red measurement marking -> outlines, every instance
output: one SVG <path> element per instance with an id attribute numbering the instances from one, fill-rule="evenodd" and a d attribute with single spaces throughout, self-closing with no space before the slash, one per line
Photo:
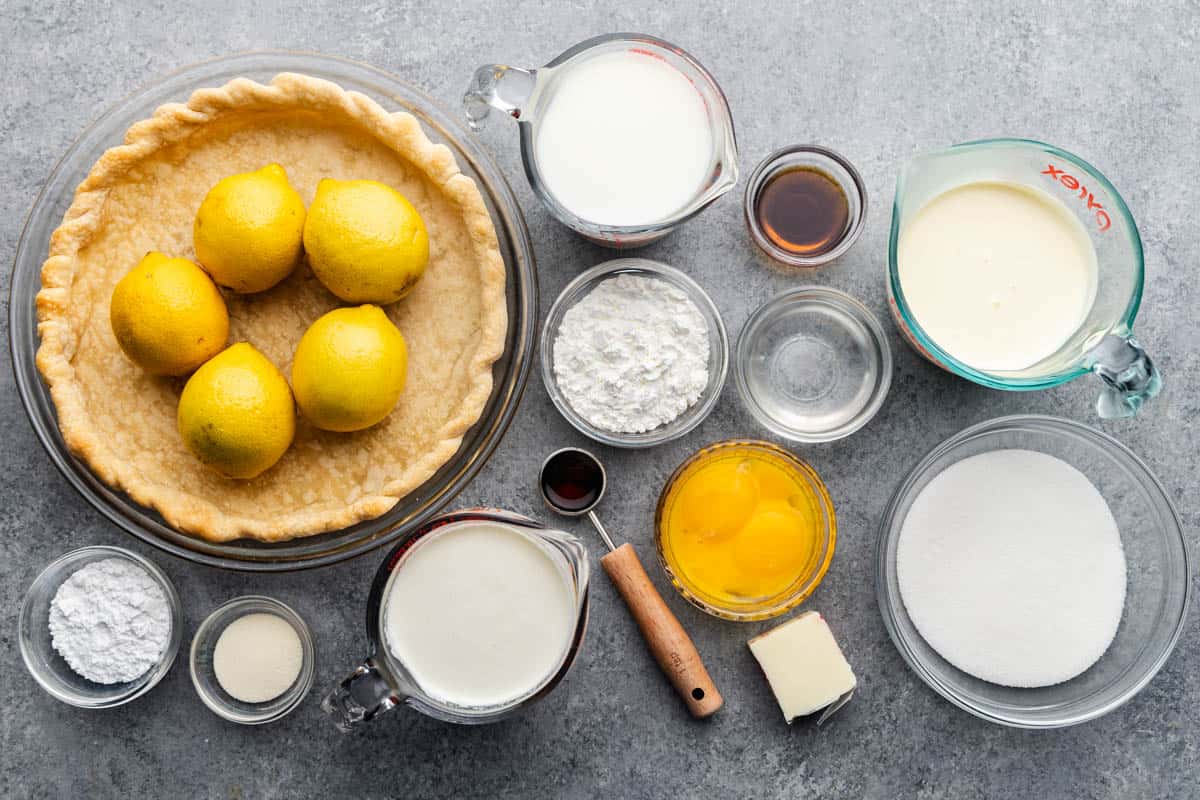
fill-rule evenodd
<path id="1" fill-rule="evenodd" d="M 657 59 L 666 63 L 666 58 L 659 53 L 640 47 L 631 47 L 628 52 L 648 56 Z"/>
<path id="2" fill-rule="evenodd" d="M 1047 168 L 1041 172 L 1071 191 L 1078 191 L 1078 197 L 1086 203 L 1086 210 L 1094 212 L 1096 222 L 1099 232 L 1107 231 L 1111 226 L 1111 218 L 1102 204 L 1096 201 L 1092 192 L 1075 177 L 1056 167 L 1052 164 L 1048 164 Z"/>
<path id="3" fill-rule="evenodd" d="M 648 56 L 659 60 L 675 69 L 691 84 L 701 99 L 705 106 L 706 110 L 711 111 L 708 100 L 704 93 L 701 89 L 691 77 L 675 67 L 670 63 L 666 57 L 659 53 L 646 49 L 638 47 L 631 47 L 628 52 L 636 54 Z M 681 58 L 683 58 L 683 52 L 676 48 L 667 48 Z"/>

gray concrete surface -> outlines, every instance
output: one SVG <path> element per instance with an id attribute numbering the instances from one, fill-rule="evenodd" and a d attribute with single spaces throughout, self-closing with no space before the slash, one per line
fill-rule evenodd
<path id="1" fill-rule="evenodd" d="M 874 599 L 872 553 L 878 516 L 902 475 L 929 447 L 968 424 L 1008 412 L 1045 412 L 1093 422 L 1090 380 L 1038 394 L 1001 394 L 953 379 L 908 351 L 888 323 L 897 368 L 888 404 L 867 428 L 840 444 L 796 448 L 825 476 L 839 509 L 840 537 L 831 572 L 808 605 L 829 617 L 862 682 L 857 699 L 826 729 L 785 726 L 744 644 L 763 624 L 737 625 L 707 617 L 678 599 L 656 568 L 652 575 L 708 660 L 728 707 L 707 725 L 691 721 L 655 669 L 608 582 L 595 580 L 592 624 L 579 663 L 556 693 L 518 718 L 491 727 L 458 729 L 400 710 L 356 735 L 340 736 L 322 717 L 317 700 L 363 651 L 362 614 L 377 555 L 317 572 L 261 577 L 198 568 L 141 546 L 93 512 L 52 467 L 25 420 L 7 365 L 0 377 L 0 795 L 44 797 L 653 797 L 1186 798 L 1200 795 L 1200 643 L 1190 623 L 1171 661 L 1142 694 L 1115 714 L 1072 730 L 1032 733 L 985 725 L 941 700 L 908 670 L 885 633 Z M 169 70 L 206 57 L 254 48 L 297 48 L 361 58 L 402 76 L 453 104 L 475 65 L 495 61 L 539 65 L 576 41 L 607 30 L 643 30 L 676 41 L 696 54 L 722 82 L 735 112 L 744 170 L 777 145 L 800 141 L 825 143 L 848 155 L 863 171 L 872 201 L 865 234 L 846 258 L 811 277 L 772 272 L 755 261 L 745 236 L 736 193 L 645 254 L 685 268 L 712 293 L 734 335 L 754 307 L 782 288 L 807 280 L 848 290 L 883 315 L 885 255 L 893 183 L 899 165 L 913 152 L 990 135 L 1030 136 L 1059 144 L 1094 161 L 1125 194 L 1145 241 L 1148 283 L 1138 331 L 1166 375 L 1166 390 L 1140 420 L 1103 425 L 1145 458 L 1171 490 L 1197 546 L 1197 399 L 1192 383 L 1200 377 L 1197 262 L 1200 7 L 1194 2 L 978 3 L 919 0 L 909 3 L 663 2 L 644 9 L 595 3 L 349 2 L 66 3 L 0 0 L 0 263 L 10 264 L 25 215 L 46 174 L 86 124 L 133 88 Z M 117 711 L 85 712 L 55 702 L 25 674 L 16 645 L 16 613 L 24 588 L 47 562 L 68 549 L 92 543 L 121 543 L 153 556 L 175 580 L 186 604 L 186 643 L 203 615 L 231 596 L 253 591 L 276 595 L 303 612 L 316 632 L 319 656 L 316 687 L 302 707 L 279 724 L 251 730 L 223 722 L 200 705 L 181 661 L 153 693 Z M 681 441 L 646 452 L 601 451 L 614 480 L 602 511 L 611 529 L 650 558 L 653 505 L 663 478 L 695 447 L 728 436 L 761 435 L 729 385 L 709 421 Z M 516 422 L 486 469 L 457 501 L 542 514 L 530 480 L 544 452 L 583 440 L 558 417 L 535 375 Z M 573 274 L 610 256 L 561 229 L 533 198 L 519 169 L 514 127 L 500 120 L 484 136 L 523 202 L 540 264 L 542 312 Z"/>

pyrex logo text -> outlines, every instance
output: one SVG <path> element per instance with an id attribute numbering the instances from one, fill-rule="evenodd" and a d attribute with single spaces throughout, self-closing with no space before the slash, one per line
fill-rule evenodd
<path id="1" fill-rule="evenodd" d="M 1111 219 L 1103 205 L 1095 201 L 1093 194 L 1073 176 L 1056 167 L 1052 164 L 1048 164 L 1047 169 L 1040 174 L 1046 175 L 1060 183 L 1069 190 L 1074 191 L 1078 190 L 1080 199 L 1085 200 L 1088 211 L 1094 211 L 1099 232 L 1107 231 L 1111 226 Z"/>

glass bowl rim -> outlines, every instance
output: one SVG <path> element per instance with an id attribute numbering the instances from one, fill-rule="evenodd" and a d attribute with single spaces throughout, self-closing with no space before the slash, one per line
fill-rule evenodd
<path id="1" fill-rule="evenodd" d="M 728 374 L 730 357 L 730 347 L 727 331 L 719 311 L 709 295 L 695 280 L 680 270 L 665 263 L 642 257 L 622 257 L 605 261 L 580 273 L 565 286 L 553 303 L 542 326 L 539 344 L 542 379 L 548 394 L 560 414 L 577 430 L 595 441 L 615 447 L 634 449 L 650 447 L 680 438 L 693 430 L 706 419 L 718 402 Z M 699 399 L 671 422 L 645 433 L 628 434 L 602 430 L 590 424 L 572 408 L 560 391 L 553 370 L 553 342 L 566 311 L 582 299 L 585 293 L 609 277 L 619 273 L 641 273 L 661 279 L 685 291 L 710 326 L 710 342 L 714 337 L 720 345 L 715 351 L 710 347 L 709 362 L 709 381 Z"/>
<path id="2" fill-rule="evenodd" d="M 257 725 L 272 722 L 284 717 L 297 707 L 310 691 L 315 677 L 315 641 L 308 623 L 289 605 L 275 598 L 265 595 L 251 594 L 236 597 L 222 603 L 206 616 L 194 633 L 189 650 L 189 675 L 196 693 L 207 708 L 222 718 L 242 725 Z M 201 647 L 215 635 L 219 636 L 229 624 L 251 613 L 268 613 L 280 617 L 289 623 L 300 639 L 302 650 L 302 662 L 298 678 L 283 694 L 265 702 L 273 703 L 288 695 L 287 703 L 265 714 L 254 715 L 239 713 L 204 688 L 198 676 L 197 661 Z M 215 630 L 216 623 L 233 615 L 220 631 Z"/>
<path id="3" fill-rule="evenodd" d="M 889 500 L 879 523 L 875 547 L 875 575 L 877 604 L 890 638 L 906 664 L 925 684 L 950 703 L 978 718 L 1008 727 L 1031 729 L 1054 729 L 1072 726 L 1096 719 L 1119 708 L 1145 688 L 1167 662 L 1183 632 L 1191 600 L 1191 555 L 1182 520 L 1166 488 L 1145 462 L 1123 443 L 1103 431 L 1070 419 L 1038 414 L 1016 414 L 987 419 L 964 428 L 935 445 L 909 470 Z M 888 542 L 899 535 L 898 508 L 911 494 L 916 480 L 926 474 L 937 460 L 980 436 L 1022 426 L 1031 426 L 1041 433 L 1068 435 L 1120 460 L 1138 474 L 1158 495 L 1173 524 L 1174 538 L 1167 532 L 1171 545 L 1178 544 L 1184 581 L 1179 610 L 1171 635 L 1150 667 L 1113 700 L 1091 709 L 1065 717 L 1046 720 L 1032 720 L 1017 714 L 991 711 L 962 696 L 940 678 L 938 672 L 917 657 L 897 622 L 903 601 L 888 588 L 888 576 L 893 568 L 887 559 Z"/>
<path id="4" fill-rule="evenodd" d="M 39 572 L 25 592 L 18 614 L 18 642 L 22 660 L 27 670 L 41 688 L 56 699 L 74 707 L 92 709 L 113 708 L 127 703 L 149 692 L 167 675 L 176 660 L 182 639 L 183 629 L 182 603 L 174 584 L 162 569 L 151 560 L 132 551 L 115 545 L 89 545 L 68 551 L 54 559 Z M 141 676 L 128 683 L 129 688 L 123 694 L 101 701 L 92 700 L 73 690 L 66 691 L 56 682 L 46 677 L 45 671 L 35 665 L 34 658 L 26 642 L 32 635 L 27 626 L 34 597 L 54 572 L 87 559 L 90 564 L 108 558 L 117 558 L 134 563 L 143 568 L 163 591 L 170 608 L 172 629 L 166 646 L 156 665 Z M 71 570 L 64 581 L 77 571 Z"/>
<path id="5" fill-rule="evenodd" d="M 492 156 L 439 101 L 403 78 L 361 61 L 298 50 L 257 50 L 229 54 L 192 63 L 136 86 L 83 128 L 46 177 L 26 217 L 15 250 L 9 296 L 9 347 L 15 381 L 22 405 L 39 442 L 63 477 L 91 506 L 119 528 L 156 548 L 194 563 L 249 572 L 282 572 L 320 567 L 350 559 L 393 542 L 445 508 L 476 475 L 498 447 L 514 417 L 532 369 L 537 322 L 538 291 L 535 255 L 519 201 Z M 57 428 L 54 404 L 34 362 L 38 341 L 33 299 L 40 284 L 41 251 L 45 243 L 33 228 L 48 224 L 51 231 L 60 221 L 52 203 L 74 188 L 63 176 L 90 165 L 76 162 L 111 147 L 127 126 L 107 130 L 117 120 L 165 92 L 170 94 L 163 102 L 176 101 L 200 87 L 242 75 L 275 75 L 290 70 L 334 81 L 347 81 L 366 88 L 378 101 L 413 114 L 438 140 L 451 142 L 461 167 L 475 178 L 492 212 L 509 276 L 508 300 L 516 306 L 509 323 L 506 371 L 495 381 L 487 404 L 496 403 L 492 415 L 482 415 L 472 428 L 480 439 L 474 451 L 459 450 L 438 472 L 453 464 L 454 470 L 439 480 L 438 490 L 415 506 L 407 518 L 389 519 L 395 510 L 343 529 L 276 544 L 243 539 L 216 543 L 175 530 L 156 514 L 105 483 L 67 449 Z"/>
<path id="6" fill-rule="evenodd" d="M 828 286 L 804 285 L 783 290 L 769 299 L 751 313 L 739 333 L 735 348 L 734 369 L 735 384 L 745 406 L 759 423 L 775 434 L 795 442 L 810 444 L 830 443 L 846 438 L 867 425 L 880 411 L 888 396 L 893 378 L 894 362 L 887 336 L 876 315 L 859 300 L 846 292 Z M 868 332 L 879 351 L 878 365 L 880 376 L 868 401 L 850 421 L 829 431 L 816 433 L 796 429 L 781 423 L 766 411 L 750 389 L 746 373 L 750 340 L 769 315 L 798 300 L 818 300 L 835 305 L 861 323 Z"/>
<path id="7" fill-rule="evenodd" d="M 768 441 L 748 438 L 736 438 L 717 441 L 698 449 L 679 464 L 664 484 L 657 501 L 654 520 L 655 547 L 659 562 L 671 583 L 684 599 L 701 610 L 718 618 L 738 622 L 752 622 L 776 618 L 798 607 L 813 594 L 827 574 L 836 550 L 837 534 L 836 508 L 826 485 L 816 470 L 806 461 L 782 446 Z M 756 449 L 781 458 L 796 468 L 807 479 L 821 503 L 827 520 L 824 531 L 824 555 L 817 567 L 795 591 L 785 595 L 772 607 L 754 611 L 746 611 L 716 605 L 698 596 L 687 587 L 665 558 L 662 531 L 662 518 L 666 499 L 671 489 L 686 469 L 703 456 L 711 452 L 735 447 Z"/>

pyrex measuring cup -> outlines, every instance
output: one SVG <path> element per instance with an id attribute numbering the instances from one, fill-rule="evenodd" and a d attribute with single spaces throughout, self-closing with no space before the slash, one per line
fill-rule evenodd
<path id="1" fill-rule="evenodd" d="M 916 156 L 901 171 L 897 184 L 890 239 L 888 292 L 891 309 L 902 334 L 920 354 L 951 372 L 988 387 L 1007 390 L 1032 390 L 1052 387 L 1092 371 L 1106 384 L 1095 406 L 1102 418 L 1130 417 L 1162 388 L 1160 375 L 1133 335 L 1132 327 L 1142 296 L 1144 273 L 1143 251 L 1137 227 L 1126 205 L 1111 183 L 1089 163 L 1070 153 L 1048 144 L 1022 139 L 991 139 L 971 142 Z M 1098 271 L 1095 301 L 1083 323 L 1056 352 L 1028 368 L 1012 371 L 980 371 L 953 358 L 925 333 L 907 305 L 899 277 L 897 249 L 906 222 L 934 197 L 956 186 L 980 180 L 1002 181 L 1030 186 L 1056 197 L 1081 221 L 1095 249 Z"/>
<path id="2" fill-rule="evenodd" d="M 549 693 L 561 680 L 573 664 L 584 635 L 588 613 L 588 583 L 589 571 L 586 549 L 577 538 L 567 533 L 549 529 L 526 517 L 499 510 L 470 509 L 440 515 L 390 551 L 377 572 L 368 600 L 366 625 L 370 651 L 368 657 L 323 699 L 321 706 L 340 730 L 347 731 L 403 703 L 426 715 L 448 722 L 472 725 L 494 722 L 512 715 Z M 425 536 L 444 527 L 479 521 L 493 522 L 529 536 L 555 561 L 572 589 L 577 613 L 572 639 L 557 670 L 528 694 L 501 705 L 481 707 L 469 707 L 446 702 L 425 692 L 402 663 L 391 652 L 387 644 L 383 620 L 384 602 L 392 577 L 404 564 L 406 554 Z"/>
<path id="3" fill-rule="evenodd" d="M 576 44 L 539 69 L 525 69 L 503 65 L 486 65 L 477 69 L 463 100 L 464 110 L 471 128 L 479 131 L 494 108 L 518 120 L 522 159 L 527 178 L 533 191 L 562 223 L 595 243 L 612 247 L 638 247 L 661 238 L 683 222 L 697 214 L 736 184 L 738 171 L 736 141 L 729 106 L 721 88 L 702 65 L 681 48 L 651 36 L 634 33 L 615 33 L 596 37 Z M 550 192 L 539 170 L 535 146 L 539 130 L 539 114 L 554 95 L 560 77 L 585 60 L 601 54 L 620 51 L 662 60 L 685 76 L 704 101 L 712 136 L 712 153 L 706 179 L 689 202 L 668 217 L 639 225 L 605 225 L 580 217 L 565 206 Z M 622 108 L 612 108 L 612 114 L 622 114 Z"/>

